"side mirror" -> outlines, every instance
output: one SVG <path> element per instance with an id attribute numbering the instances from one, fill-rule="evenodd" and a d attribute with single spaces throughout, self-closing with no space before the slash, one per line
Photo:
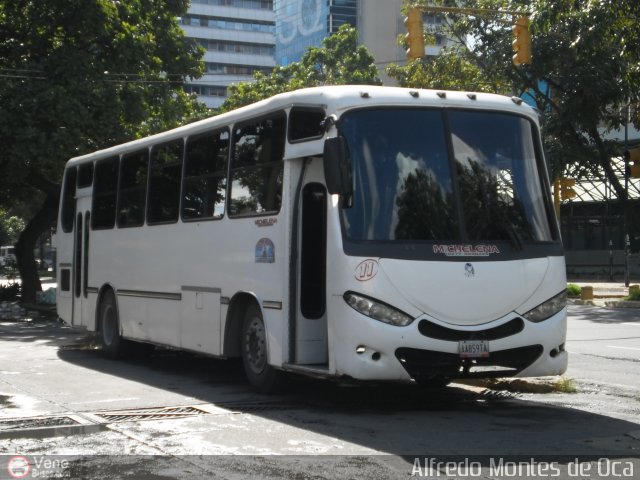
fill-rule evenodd
<path id="1" fill-rule="evenodd" d="M 348 148 L 344 137 L 333 137 L 325 139 L 324 150 L 324 171 L 327 188 L 330 194 L 337 194 L 346 197 L 352 196 L 352 170 L 348 152 Z"/>

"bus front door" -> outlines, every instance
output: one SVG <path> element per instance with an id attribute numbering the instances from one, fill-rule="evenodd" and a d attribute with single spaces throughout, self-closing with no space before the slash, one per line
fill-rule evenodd
<path id="1" fill-rule="evenodd" d="M 91 197 L 77 198 L 76 209 L 76 215 L 74 227 L 74 235 L 72 289 L 73 304 L 72 311 L 72 324 L 88 326 L 88 270 L 90 227 L 90 219 Z"/>
<path id="2" fill-rule="evenodd" d="M 328 194 L 325 186 L 320 183 L 307 183 L 302 189 L 299 227 L 300 237 L 298 299 L 299 303 L 295 332 L 296 330 L 295 360 L 297 365 L 310 365 L 319 366 L 328 364 L 327 324 L 326 307 L 326 280 L 327 202 Z"/>

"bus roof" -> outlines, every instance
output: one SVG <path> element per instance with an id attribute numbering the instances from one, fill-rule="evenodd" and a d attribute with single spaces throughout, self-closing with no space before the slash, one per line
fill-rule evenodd
<path id="1" fill-rule="evenodd" d="M 529 117 L 537 122 L 537 112 L 517 97 L 510 97 L 489 93 L 433 90 L 365 85 L 339 85 L 307 88 L 279 94 L 253 104 L 153 135 L 114 146 L 70 159 L 67 166 L 131 151 L 158 143 L 199 133 L 215 128 L 226 126 L 273 112 L 295 106 L 321 106 L 330 114 L 340 115 L 348 109 L 375 106 L 426 106 L 431 107 L 477 109 L 508 111 Z"/>

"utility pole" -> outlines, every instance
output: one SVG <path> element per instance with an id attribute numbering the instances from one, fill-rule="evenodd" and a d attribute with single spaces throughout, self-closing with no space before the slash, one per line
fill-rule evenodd
<path id="1" fill-rule="evenodd" d="M 628 154 L 628 125 L 630 118 L 630 104 L 627 104 L 625 114 L 624 147 L 625 147 L 624 162 L 624 191 L 623 214 L 624 251 L 624 270 L 625 286 L 629 287 L 630 282 L 629 275 L 629 268 L 630 240 L 628 230 L 628 205 L 629 195 L 628 190 L 630 170 L 630 157 Z"/>

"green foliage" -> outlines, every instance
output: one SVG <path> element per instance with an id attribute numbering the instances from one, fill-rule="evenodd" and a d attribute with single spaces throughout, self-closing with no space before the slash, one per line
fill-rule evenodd
<path id="1" fill-rule="evenodd" d="M 579 297 L 581 294 L 581 287 L 578 285 L 569 283 L 567 286 L 567 293 L 569 297 Z"/>
<path id="2" fill-rule="evenodd" d="M 25 228 L 25 223 L 22 219 L 15 215 L 11 215 L 6 211 L 0 207 L 0 245 L 15 245 L 18 239 L 20 233 Z"/>
<path id="3" fill-rule="evenodd" d="M 20 296 L 20 284 L 16 282 L 10 282 L 12 283 L 4 284 L 0 284 L 0 301 L 13 301 L 17 300 Z"/>
<path id="4" fill-rule="evenodd" d="M 573 379 L 565 377 L 561 377 L 555 384 L 555 392 L 560 393 L 577 393 L 578 389 Z"/>
<path id="5" fill-rule="evenodd" d="M 366 48 L 358 43 L 358 31 L 349 25 L 342 25 L 335 34 L 325 38 L 322 43 L 322 47 L 310 47 L 303 56 L 300 62 L 294 62 L 286 66 L 276 66 L 268 76 L 257 71 L 253 81 L 231 85 L 228 90 L 229 95 L 222 106 L 220 111 L 229 111 L 281 93 L 307 87 L 347 84 L 380 84 L 373 58 Z"/>
<path id="6" fill-rule="evenodd" d="M 206 115 L 206 108 L 181 90 L 185 77 L 200 77 L 203 70 L 202 49 L 192 40 L 186 39 L 176 19 L 187 11 L 189 0 L 0 0 L 0 146 L 0 206 L 27 204 L 33 212 L 15 247 L 22 283 L 22 296 L 24 301 L 35 301 L 35 293 L 40 286 L 33 254 L 37 238 L 55 222 L 63 165 L 70 158 L 175 126 Z"/>
<path id="7" fill-rule="evenodd" d="M 629 295 L 625 298 L 625 300 L 630 301 L 640 301 L 640 290 L 634 290 L 636 291 L 631 291 Z"/>
<path id="8" fill-rule="evenodd" d="M 406 66 L 390 65 L 386 70 L 389 75 L 397 80 L 400 86 L 407 87 L 452 90 L 479 91 L 505 94 L 509 92 L 509 85 L 502 79 L 489 77 L 479 66 L 470 61 L 456 48 L 444 48 L 440 55 L 427 57 L 421 61 L 409 62 Z"/>
<path id="9" fill-rule="evenodd" d="M 196 77 L 202 73 L 201 48 L 185 38 L 176 18 L 188 9 L 189 0 L 129 0 L 125 2 L 106 0 L 23 0 L 0 3 L 0 73 L 4 77 L 0 83 L 0 141 L 3 146 L 0 167 L 0 190 L 27 198 L 31 195 L 27 186 L 42 190 L 42 181 L 59 182 L 64 163 L 68 158 L 177 124 L 197 111 L 202 111 L 193 98 L 181 93 L 180 88 L 186 75 Z"/>

